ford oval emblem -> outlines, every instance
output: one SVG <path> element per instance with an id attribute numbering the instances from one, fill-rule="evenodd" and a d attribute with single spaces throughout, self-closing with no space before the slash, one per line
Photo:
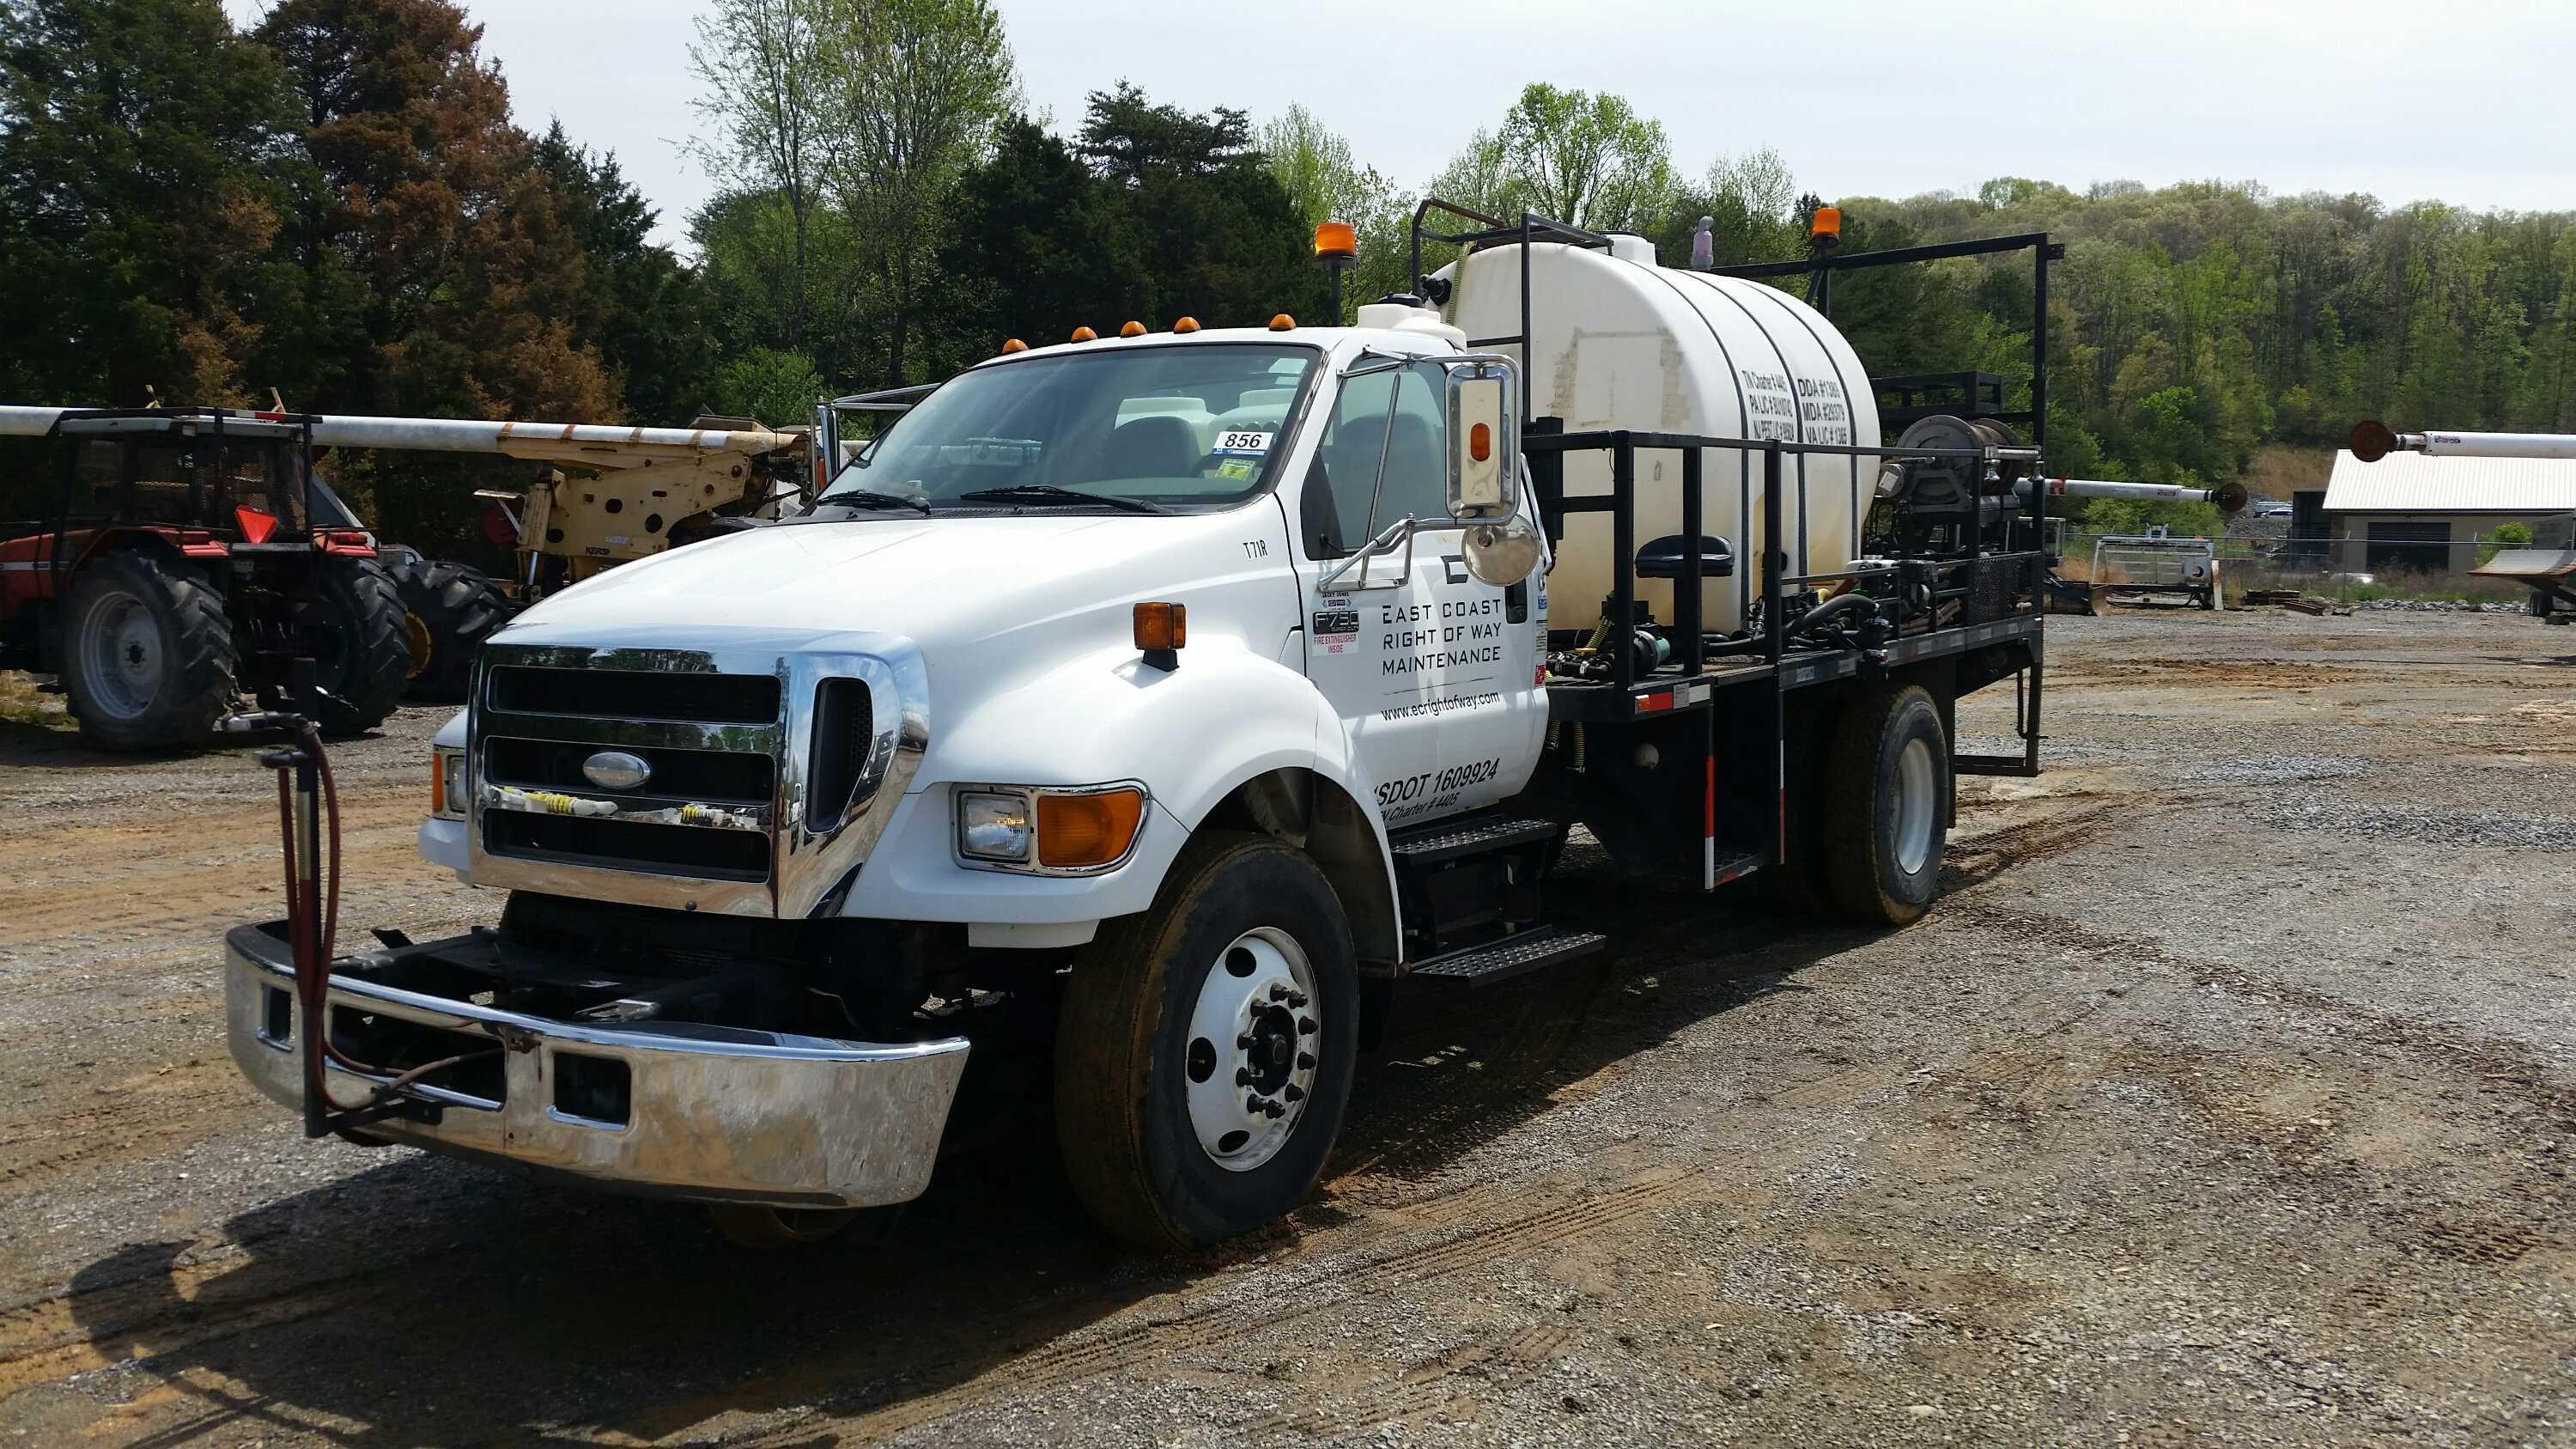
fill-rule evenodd
<path id="1" fill-rule="evenodd" d="M 582 764 L 582 774 L 594 785 L 605 790 L 630 791 L 642 788 L 651 778 L 651 766 L 647 761 L 632 753 L 611 750 L 593 753 Z"/>

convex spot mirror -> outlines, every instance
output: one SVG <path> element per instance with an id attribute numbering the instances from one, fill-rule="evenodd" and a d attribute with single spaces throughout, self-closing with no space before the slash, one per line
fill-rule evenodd
<path id="1" fill-rule="evenodd" d="M 1538 531 L 1525 516 L 1515 514 L 1502 520 L 1473 522 L 1464 529 L 1463 550 L 1467 567 L 1472 575 L 1488 585 L 1507 588 L 1528 578 L 1541 562 L 1542 546 Z"/>
<path id="2" fill-rule="evenodd" d="M 1518 417 L 1512 368 L 1507 360 L 1493 356 L 1446 360 L 1449 451 L 1446 486 L 1446 505 L 1451 518 L 1469 522 L 1501 520 L 1516 515 L 1519 505 Z"/>

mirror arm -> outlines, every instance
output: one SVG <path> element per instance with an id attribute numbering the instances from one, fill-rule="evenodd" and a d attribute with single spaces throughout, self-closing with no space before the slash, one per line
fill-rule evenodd
<path id="1" fill-rule="evenodd" d="M 1411 577 L 1414 539 L 1418 531 L 1417 520 L 1407 517 L 1393 521 L 1385 531 L 1367 541 L 1351 556 L 1341 561 L 1320 579 L 1316 586 L 1319 593 L 1347 593 L 1399 587 Z M 1393 548 L 1400 537 L 1404 545 L 1403 566 L 1394 580 L 1386 584 L 1371 585 L 1367 581 L 1367 565 Z M 1360 574 L 1360 581 L 1346 584 L 1342 580 L 1356 569 Z"/>

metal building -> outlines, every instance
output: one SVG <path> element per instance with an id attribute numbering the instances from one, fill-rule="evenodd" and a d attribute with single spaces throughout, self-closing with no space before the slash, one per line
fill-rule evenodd
<path id="1" fill-rule="evenodd" d="M 2337 453 L 2322 504 L 2322 525 L 2336 569 L 2367 572 L 2463 573 L 2475 565 L 2497 529 L 2510 522 L 2527 527 L 2535 544 L 2568 548 L 2576 539 L 2576 459 L 2463 457 L 2400 452 L 2367 464 L 2347 450 Z"/>

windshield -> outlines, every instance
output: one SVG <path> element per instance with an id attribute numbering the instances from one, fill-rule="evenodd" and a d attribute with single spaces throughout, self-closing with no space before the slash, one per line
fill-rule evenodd
<path id="1" fill-rule="evenodd" d="M 968 507 L 1083 506 L 1088 499 L 1141 512 L 1229 507 L 1262 489 L 1285 440 L 1286 423 L 1318 354 L 1305 346 L 1209 343 L 1116 348 L 987 366 L 960 375 L 900 417 L 839 474 L 820 502 L 875 496 Z"/>

